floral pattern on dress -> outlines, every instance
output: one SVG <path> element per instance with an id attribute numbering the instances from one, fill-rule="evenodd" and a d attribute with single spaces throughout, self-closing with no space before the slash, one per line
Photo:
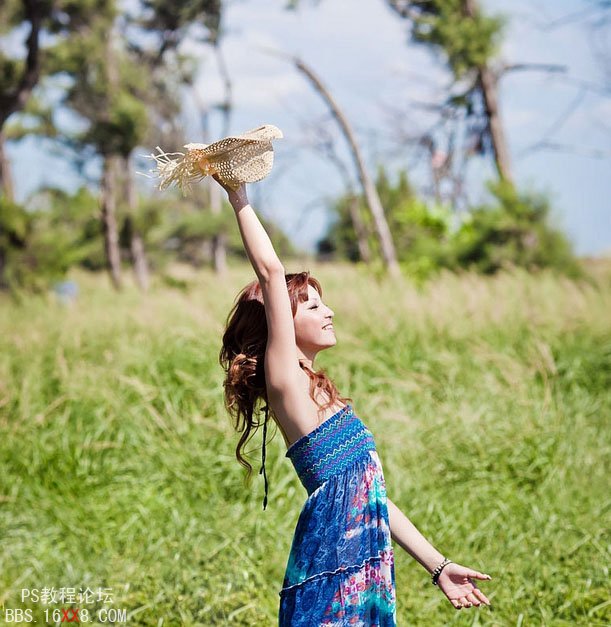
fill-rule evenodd
<path id="1" fill-rule="evenodd" d="M 349 407 L 348 411 L 339 412 L 288 449 L 288 454 L 309 494 L 298 519 L 280 594 L 279 627 L 334 627 L 348 625 L 364 627 L 396 627 L 396 617 L 394 557 L 391 539 L 384 474 L 371 433 Z"/>

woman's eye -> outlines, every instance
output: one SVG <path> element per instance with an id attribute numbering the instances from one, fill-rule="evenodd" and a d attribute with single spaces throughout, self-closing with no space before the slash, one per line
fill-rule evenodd
<path id="1" fill-rule="evenodd" d="M 312 307 L 309 309 L 313 309 L 318 308 L 318 305 L 316 305 Z"/>

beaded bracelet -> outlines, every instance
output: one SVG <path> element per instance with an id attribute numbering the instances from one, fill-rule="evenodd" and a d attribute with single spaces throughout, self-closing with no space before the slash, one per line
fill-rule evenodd
<path id="1" fill-rule="evenodd" d="M 438 585 L 437 582 L 443 568 L 448 564 L 453 563 L 450 559 L 445 558 L 443 562 L 436 567 L 432 574 L 432 584 L 434 585 Z"/>

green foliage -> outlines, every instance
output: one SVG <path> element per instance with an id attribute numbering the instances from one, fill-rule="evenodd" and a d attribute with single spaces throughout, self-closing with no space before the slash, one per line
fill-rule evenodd
<path id="1" fill-rule="evenodd" d="M 86 247 L 81 232 L 75 223 L 74 216 L 67 206 L 58 204 L 52 205 L 46 209 L 27 211 L 23 206 L 10 202 L 4 197 L 0 197 L 0 258 L 3 262 L 0 268 L 0 286 L 10 289 L 14 293 L 23 290 L 36 292 L 45 290 L 52 281 L 62 278 L 71 266 L 81 261 L 85 255 Z"/>
<path id="2" fill-rule="evenodd" d="M 550 267 L 574 277 L 582 276 L 581 267 L 573 255 L 570 243 L 565 235 L 549 224 L 550 212 L 549 200 L 539 194 L 517 192 L 511 184 L 502 181 L 488 185 L 493 196 L 494 204 L 486 204 L 473 208 L 453 238 L 453 246 L 457 264 L 464 267 L 471 267 L 485 273 L 492 273 L 508 265 L 516 265 L 532 270 Z"/>
<path id="3" fill-rule="evenodd" d="M 425 278 L 442 267 L 449 265 L 448 251 L 445 245 L 451 229 L 452 215 L 449 209 L 443 206 L 427 205 L 422 199 L 418 198 L 409 181 L 405 171 L 400 171 L 396 183 L 392 184 L 384 168 L 380 166 L 377 173 L 376 186 L 394 242 L 399 262 L 413 277 Z M 325 239 L 319 243 L 319 252 L 326 252 L 355 261 L 360 259 L 357 243 L 348 205 L 354 200 L 348 195 L 339 199 L 333 209 L 338 217 Z M 368 233 L 367 239 L 370 251 L 379 252 L 379 246 L 373 230 L 373 221 L 366 207 L 364 197 L 357 197 L 358 211 Z"/>
<path id="4" fill-rule="evenodd" d="M 5 125 L 4 131 L 5 139 L 13 141 L 18 141 L 29 135 L 37 135 L 50 138 L 57 138 L 59 134 L 53 118 L 53 107 L 45 103 L 38 95 L 29 97 L 20 115 L 12 117 L 9 122 Z"/>
<path id="5" fill-rule="evenodd" d="M 21 205 L 8 200 L 3 194 L 0 198 L 0 245 L 5 249 L 11 242 L 16 246 L 23 246 L 29 230 L 29 219 L 27 214 Z"/>
<path id="6" fill-rule="evenodd" d="M 458 216 L 447 206 L 427 203 L 415 194 L 404 171 L 400 172 L 396 184 L 391 184 L 384 169 L 379 168 L 376 184 L 394 242 L 399 262 L 409 276 L 420 279 L 430 277 L 442 268 L 454 269 L 469 268 L 486 273 L 493 273 L 504 267 L 514 265 L 533 270 L 549 267 L 573 277 L 582 276 L 581 268 L 572 251 L 569 240 L 562 232 L 550 225 L 550 202 L 542 195 L 518 192 L 508 182 L 490 183 L 489 188 L 493 197 L 493 203 L 474 207 L 458 222 Z M 352 196 L 346 195 L 336 202 L 334 209 L 337 219 L 324 239 L 319 242 L 319 253 L 356 261 L 360 260 L 356 238 L 349 209 Z M 378 241 L 373 234 L 372 222 L 363 197 L 358 197 L 358 210 L 367 229 L 369 249 L 379 253 Z"/>
<path id="7" fill-rule="evenodd" d="M 75 35 L 86 33 L 92 21 L 103 16 L 107 19 L 112 19 L 116 13 L 115 0 L 87 0 L 81 1 L 67 0 L 44 1 L 33 3 L 33 11 L 39 24 L 39 48 L 34 63 L 40 67 L 36 84 L 51 76 L 67 70 L 65 66 L 60 67 L 50 61 L 61 47 Z M 25 54 L 21 52 L 16 56 L 0 53 L 0 93 L 4 96 L 0 101 L 3 107 L 12 100 L 12 96 L 20 89 L 26 67 L 27 49 Z M 0 7 L 0 33 L 14 34 L 20 31 L 29 32 L 31 26 L 26 14 L 24 3 L 17 0 L 5 0 Z M 22 110 L 26 102 L 19 103 L 18 113 Z"/>
<path id="8" fill-rule="evenodd" d="M 413 24 L 413 36 L 415 41 L 435 45 L 447 56 L 448 62 L 456 77 L 459 78 L 472 69 L 485 65 L 488 60 L 496 54 L 500 35 L 505 22 L 504 18 L 497 16 L 486 16 L 479 10 L 472 19 L 465 13 L 465 0 L 426 0 L 410 3 L 418 8 L 418 15 Z"/>
<path id="9" fill-rule="evenodd" d="M 2 52 L 0 50 L 0 93 L 4 94 L 12 91 L 18 82 L 22 74 L 23 62 L 19 60 L 8 57 Z"/>
<path id="10" fill-rule="evenodd" d="M 499 50 L 502 32 L 507 19 L 499 15 L 493 16 L 485 15 L 479 7 L 480 0 L 387 0 L 390 7 L 402 17 L 409 20 L 413 41 L 426 44 L 435 52 L 439 53 L 455 78 L 454 84 L 448 92 L 440 121 L 440 127 L 450 119 L 454 120 L 448 141 L 452 144 L 454 151 L 462 153 L 465 160 L 475 155 L 492 157 L 501 178 L 511 179 L 510 164 L 503 158 L 505 141 L 502 123 L 493 127 L 489 118 L 492 113 L 491 102 L 498 99 L 497 81 L 498 75 L 493 68 L 493 61 Z M 457 127 L 457 120 L 463 120 Z M 460 159 L 452 159 L 456 164 Z M 462 145 L 460 151 L 455 148 Z"/>
<path id="11" fill-rule="evenodd" d="M 26 291 L 44 291 L 51 282 L 60 278 L 72 267 L 79 266 L 92 271 L 104 270 L 106 266 L 102 233 L 99 217 L 99 199 L 84 187 L 71 194 L 58 189 L 44 189 L 28 199 L 27 208 L 3 199 L 0 208 L 0 259 L 4 281 L 0 280 L 0 287 Z M 228 257 L 245 260 L 246 256 L 238 226 L 231 208 L 225 205 L 219 214 L 212 213 L 202 192 L 190 197 L 159 195 L 142 198 L 135 209 L 129 211 L 124 203 L 118 205 L 117 210 L 121 255 L 124 260 L 130 260 L 130 231 L 135 229 L 143 240 L 150 269 L 154 272 L 162 272 L 168 264 L 177 260 L 196 266 L 212 263 L 210 243 L 215 236 L 225 234 Z M 271 222 L 260 218 L 281 258 L 289 258 L 295 254 L 295 250 L 287 236 Z"/>
<path id="12" fill-rule="evenodd" d="M 90 146 L 99 154 L 128 156 L 134 148 L 142 142 L 148 130 L 149 116 L 145 97 L 150 76 L 146 66 L 139 65 L 112 33 L 113 23 L 105 15 L 92 20 L 90 28 L 58 45 L 48 60 L 48 64 L 56 70 L 66 72 L 70 79 L 70 85 L 63 94 L 62 105 L 78 115 L 86 125 L 82 132 L 74 133 L 65 132 L 82 150 Z"/>
<path id="13" fill-rule="evenodd" d="M 207 39 L 214 43 L 219 35 L 222 5 L 221 0 L 188 0 L 178 3 L 167 0 L 141 0 L 144 17 L 138 20 L 141 27 L 145 32 L 152 32 L 162 37 L 160 48 L 165 50 L 169 47 L 175 47 L 183 35 L 183 31 L 197 24 L 203 25 L 207 32 Z"/>
<path id="14" fill-rule="evenodd" d="M 129 155 L 134 148 L 141 143 L 148 129 L 148 112 L 145 104 L 132 94 L 125 92 L 121 92 L 111 97 L 109 106 L 102 116 L 92 122 L 90 129 L 82 137 L 86 142 L 94 145 L 101 154 L 118 154 L 125 157 Z"/>
<path id="15" fill-rule="evenodd" d="M 242 260 L 247 259 L 241 235 L 232 209 L 225 202 L 219 214 L 213 214 L 205 200 L 189 197 L 185 198 L 176 196 L 175 198 L 157 199 L 156 203 L 163 208 L 164 221 L 160 222 L 150 240 L 150 246 L 172 250 L 173 258 L 197 267 L 212 261 L 207 257 L 211 240 L 218 235 L 224 234 L 227 252 L 230 257 Z M 273 244 L 280 258 L 290 257 L 295 254 L 295 250 L 289 239 L 276 225 L 259 216 L 261 221 Z M 151 200 L 146 200 L 144 206 L 150 206 Z"/>

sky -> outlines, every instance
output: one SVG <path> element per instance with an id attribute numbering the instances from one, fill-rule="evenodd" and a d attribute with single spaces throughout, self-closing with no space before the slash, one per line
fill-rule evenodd
<path id="1" fill-rule="evenodd" d="M 328 206 L 345 190 L 341 169 L 315 146 L 319 137 L 332 136 L 339 156 L 355 182 L 354 169 L 345 142 L 320 97 L 288 60 L 269 51 L 298 56 L 319 75 L 351 122 L 371 169 L 382 161 L 394 172 L 403 167 L 417 186 L 427 186 L 429 169 L 423 154 L 399 141 L 402 136 L 426 129 L 432 118 L 417 103 L 440 101 L 451 78 L 440 56 L 409 41 L 407 24 L 393 13 L 382 0 L 302 0 L 297 11 L 286 11 L 286 0 L 226 0 L 222 49 L 233 84 L 233 109 L 230 132 L 237 133 L 268 123 L 281 127 L 285 138 L 275 141 L 275 165 L 269 177 L 248 187 L 252 206 L 279 225 L 296 246 L 313 253 L 317 240 L 325 234 L 332 216 Z M 505 73 L 500 82 L 500 105 L 518 187 L 548 194 L 552 202 L 552 222 L 566 232 L 579 255 L 611 255 L 611 45 L 609 31 L 591 30 L 586 0 L 479 0 L 487 13 L 503 13 L 509 18 L 498 60 L 508 63 L 558 64 L 566 68 L 562 73 L 527 71 Z M 52 184 L 74 190 L 80 183 L 70 168 L 45 142 L 32 138 L 8 146 L 19 201 L 40 186 Z M 214 57 L 207 48 L 187 42 L 182 51 L 195 53 L 201 63 L 196 84 L 199 100 L 210 107 L 223 99 L 223 83 Z M 471 160 L 467 174 L 468 197 L 473 204 L 487 199 L 484 181 L 496 175 L 487 160 Z M 203 141 L 193 98 L 185 94 L 184 127 L 189 141 Z M 220 138 L 223 123 L 219 115 L 211 118 L 211 137 Z M 542 141 L 553 142 L 557 149 L 536 149 Z M 581 20 L 573 21 L 563 18 L 585 11 Z M 608 53 L 606 65 L 597 52 L 602 48 Z M 143 190 L 151 183 L 141 178 Z M 153 145 L 139 152 L 153 152 Z"/>

